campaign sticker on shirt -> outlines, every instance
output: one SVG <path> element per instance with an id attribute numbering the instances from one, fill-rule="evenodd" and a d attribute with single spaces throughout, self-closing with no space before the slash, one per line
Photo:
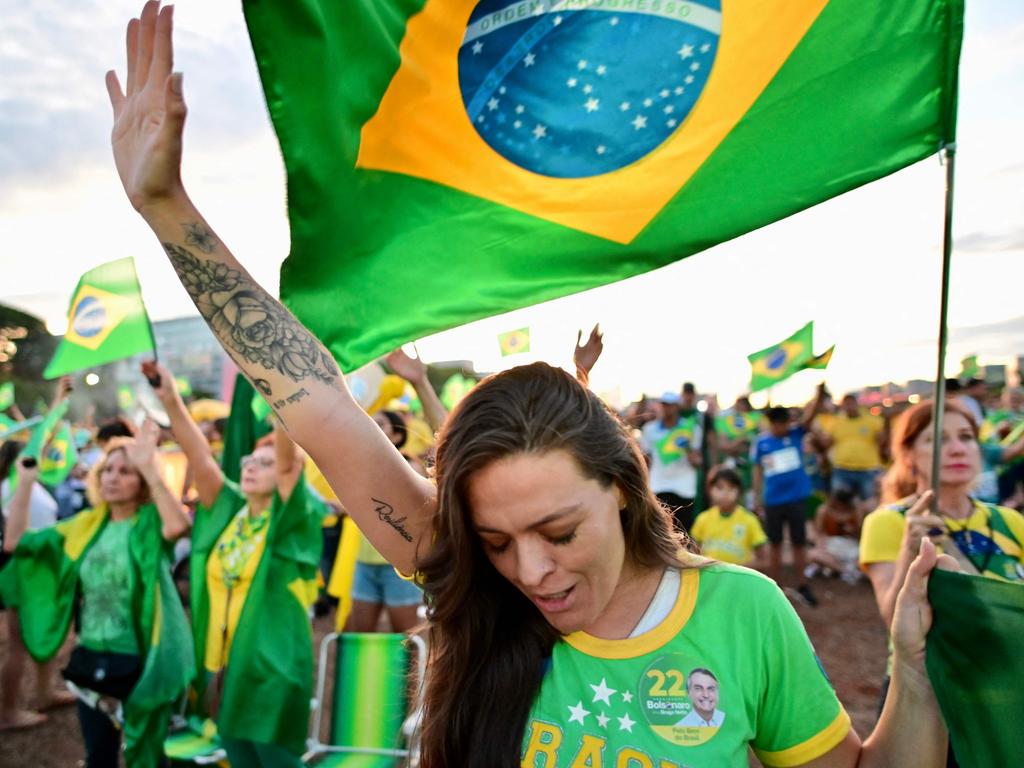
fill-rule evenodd
<path id="1" fill-rule="evenodd" d="M 639 691 L 642 710 L 653 732 L 677 746 L 695 746 L 706 742 L 715 736 L 724 721 L 725 713 L 719 709 L 720 697 L 719 681 L 714 672 L 678 654 L 669 654 L 657 658 L 645 670 L 639 682 Z"/>

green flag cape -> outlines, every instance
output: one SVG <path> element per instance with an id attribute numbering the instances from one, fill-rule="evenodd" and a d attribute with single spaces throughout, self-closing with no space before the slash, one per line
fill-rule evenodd
<path id="1" fill-rule="evenodd" d="M 316 571 L 322 548 L 320 516 L 306 494 L 304 475 L 285 504 L 275 492 L 264 553 L 251 583 L 231 645 L 217 725 L 220 736 L 280 745 L 301 755 L 307 734 L 313 674 L 313 640 L 308 610 L 316 595 Z M 212 508 L 198 508 L 192 536 L 191 571 L 191 613 L 196 655 L 198 701 L 203 701 L 207 682 L 205 656 L 211 609 L 207 581 L 207 563 L 220 536 L 246 502 L 237 485 L 227 479 Z"/>
<path id="2" fill-rule="evenodd" d="M 1024 655 L 1021 651 L 1021 639 L 1024 635 L 1024 586 L 1019 582 L 1004 582 L 989 578 L 936 570 L 929 578 L 929 599 L 933 613 L 933 623 L 926 642 L 926 666 L 949 732 L 958 763 L 964 768 L 999 768 L 1019 764 L 1024 753 L 1024 732 L 1019 721 L 1024 709 Z"/>
<path id="3" fill-rule="evenodd" d="M 68 313 L 68 329 L 44 373 L 44 378 L 49 379 L 156 349 L 151 326 L 144 306 L 133 259 L 129 257 L 107 263 L 93 269 L 83 275 L 72 297 Z"/>
<path id="4" fill-rule="evenodd" d="M 286 163 L 292 248 L 281 274 L 281 296 L 348 371 L 428 333 L 647 272 L 807 208 L 932 155 L 955 138 L 957 68 L 962 34 L 963 0 L 903 0 L 896 11 L 889 0 L 766 0 L 762 2 L 579 0 L 244 0 L 244 9 L 265 95 Z"/>
<path id="5" fill-rule="evenodd" d="M 42 463 L 43 459 L 42 452 L 54 431 L 69 408 L 69 400 L 64 399 L 42 417 L 38 424 L 33 430 L 25 446 L 20 453 L 20 457 L 31 457 Z M 8 498 L 12 497 L 18 483 L 17 467 L 12 465 L 9 476 Z"/>
<path id="6" fill-rule="evenodd" d="M 185 615 L 170 574 L 171 546 L 162 539 L 159 512 L 151 503 L 139 509 L 130 537 L 131 575 L 136 634 L 143 657 L 143 670 L 139 681 L 124 704 L 125 762 L 133 768 L 157 768 L 161 763 L 163 742 L 174 702 L 182 696 L 194 674 L 192 640 Z M 31 655 L 38 662 L 48 661 L 59 651 L 71 626 L 78 587 L 79 568 L 86 553 L 108 521 L 108 510 L 104 507 L 84 511 L 51 527 L 25 533 L 15 550 L 11 561 L 0 573 L 0 594 L 7 605 L 18 609 L 23 642 Z"/>

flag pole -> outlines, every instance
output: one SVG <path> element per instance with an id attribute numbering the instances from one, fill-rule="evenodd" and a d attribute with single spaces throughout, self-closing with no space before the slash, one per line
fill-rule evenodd
<path id="1" fill-rule="evenodd" d="M 945 389 L 945 365 L 948 330 L 948 312 L 952 240 L 952 225 L 955 159 L 956 147 L 955 143 L 946 143 L 940 151 L 940 161 L 945 165 L 945 201 L 939 322 L 937 366 L 932 424 L 933 446 L 931 481 L 933 496 L 931 504 L 932 512 L 938 516 L 939 486 L 941 464 L 942 428 L 944 412 Z"/>

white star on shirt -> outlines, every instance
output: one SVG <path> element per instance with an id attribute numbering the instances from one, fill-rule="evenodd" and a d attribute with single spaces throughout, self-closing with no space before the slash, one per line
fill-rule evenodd
<path id="1" fill-rule="evenodd" d="M 535 128 L 532 132 L 537 139 L 539 139 L 546 136 L 546 126 L 541 124 L 537 124 Z"/>
<path id="2" fill-rule="evenodd" d="M 606 705 L 611 706 L 610 697 L 618 691 L 607 686 L 606 679 L 603 677 L 598 685 L 590 685 L 594 692 L 593 704 L 599 701 L 603 701 Z"/>
<path id="3" fill-rule="evenodd" d="M 490 111 L 493 111 L 497 109 L 499 105 L 499 100 L 493 97 L 487 102 L 487 106 Z"/>
<path id="4" fill-rule="evenodd" d="M 632 124 L 636 130 L 646 127 L 647 117 L 638 114 L 632 122 Z"/>
<path id="5" fill-rule="evenodd" d="M 478 40 L 473 44 L 472 49 L 474 55 L 477 55 L 481 53 L 483 49 L 483 43 Z"/>
<path id="6" fill-rule="evenodd" d="M 529 67 L 534 65 L 535 61 L 535 55 L 532 53 L 528 53 L 523 60 L 525 67 Z"/>
<path id="7" fill-rule="evenodd" d="M 571 714 L 569 722 L 577 722 L 583 725 L 586 716 L 587 716 L 591 713 L 583 708 L 582 701 L 579 701 L 577 705 L 568 707 Z"/>
<path id="8" fill-rule="evenodd" d="M 684 44 L 677 53 L 684 60 L 694 55 L 693 50 L 693 46 L 688 44 Z"/>
<path id="9" fill-rule="evenodd" d="M 631 703 L 633 698 L 632 692 L 626 691 L 621 694 L 622 698 L 625 703 Z"/>
<path id="10" fill-rule="evenodd" d="M 584 107 L 589 114 L 599 109 L 599 100 L 595 98 L 590 98 L 584 105 Z"/>
<path id="11" fill-rule="evenodd" d="M 599 726 L 602 728 L 606 728 L 610 718 L 603 714 L 604 713 L 599 713 L 596 718 Z"/>
<path id="12" fill-rule="evenodd" d="M 632 733 L 632 728 L 635 723 L 629 716 L 630 715 L 626 714 L 621 717 L 615 718 L 618 720 L 619 724 L 620 731 L 625 730 Z"/>

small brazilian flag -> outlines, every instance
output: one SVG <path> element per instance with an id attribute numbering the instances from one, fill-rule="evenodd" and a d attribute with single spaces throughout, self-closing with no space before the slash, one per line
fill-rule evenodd
<path id="1" fill-rule="evenodd" d="M 15 404 L 15 392 L 13 382 L 6 382 L 0 386 L 0 412 L 5 411 Z"/>
<path id="2" fill-rule="evenodd" d="M 77 450 L 70 425 L 65 420 L 53 435 L 48 446 L 41 456 L 39 480 L 45 485 L 56 486 L 63 482 L 68 476 L 78 460 Z"/>
<path id="3" fill-rule="evenodd" d="M 101 265 L 83 275 L 73 295 L 68 312 L 68 329 L 44 373 L 44 378 L 50 379 L 87 368 L 104 364 L 155 349 L 155 344 L 149 320 L 143 302 L 133 259 L 128 257 Z"/>
<path id="4" fill-rule="evenodd" d="M 806 368 L 820 369 L 822 370 L 826 369 L 831 359 L 835 349 L 835 345 L 833 345 L 823 353 L 815 356 L 807 362 Z"/>
<path id="5" fill-rule="evenodd" d="M 408 340 L 650 271 L 819 203 L 928 157 L 955 139 L 958 64 L 963 24 L 963 0 L 760 0 L 754 3 L 701 0 L 244 0 L 243 6 L 271 118 L 279 136 L 288 178 L 291 254 L 282 270 L 281 296 L 349 371 Z"/>
<path id="6" fill-rule="evenodd" d="M 755 392 L 777 384 L 797 372 L 804 369 L 813 358 L 813 322 L 809 322 L 799 330 L 785 340 L 748 356 L 752 371 L 750 391 Z"/>
<path id="7" fill-rule="evenodd" d="M 529 328 L 522 328 L 516 330 L 503 333 L 498 335 L 498 341 L 502 356 L 507 356 L 516 354 L 525 353 L 530 351 L 530 335 Z"/>
<path id="8" fill-rule="evenodd" d="M 962 379 L 968 379 L 976 377 L 979 372 L 979 368 L 976 355 L 970 355 L 962 359 L 960 377 Z"/>

